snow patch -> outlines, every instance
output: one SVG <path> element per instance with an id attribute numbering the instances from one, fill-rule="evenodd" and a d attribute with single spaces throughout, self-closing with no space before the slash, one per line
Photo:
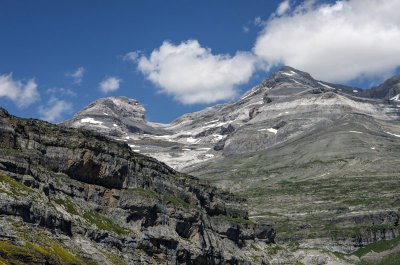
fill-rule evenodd
<path id="1" fill-rule="evenodd" d="M 102 125 L 103 123 L 103 122 L 95 120 L 96 119 L 90 118 L 83 118 L 82 120 L 81 118 L 81 123 L 88 123 L 98 125 Z"/>
<path id="2" fill-rule="evenodd" d="M 104 115 L 108 116 L 110 115 L 104 112 L 103 113 Z"/>
<path id="3" fill-rule="evenodd" d="M 400 94 L 397 94 L 397 95 L 389 99 L 395 101 L 400 101 Z"/>
<path id="4" fill-rule="evenodd" d="M 296 75 L 296 72 L 292 71 L 288 72 L 282 72 L 283 75 L 290 76 Z"/>
<path id="5" fill-rule="evenodd" d="M 201 127 L 201 129 L 206 129 L 216 127 L 220 127 L 229 123 L 231 123 L 231 121 L 227 121 L 229 122 L 223 122 L 215 123 L 205 126 Z"/>
<path id="6" fill-rule="evenodd" d="M 259 92 L 260 88 L 256 89 L 255 90 L 250 92 L 246 95 L 242 97 L 241 96 L 241 100 L 243 100 L 258 92 Z"/>
<path id="7" fill-rule="evenodd" d="M 212 148 L 197 148 L 199 149 L 195 149 L 198 151 L 208 151 Z"/>
<path id="8" fill-rule="evenodd" d="M 204 123 L 204 125 L 212 124 L 218 122 L 219 120 L 220 119 L 215 119 L 217 120 L 214 120 Z"/>
<path id="9" fill-rule="evenodd" d="M 140 152 L 140 150 L 132 150 L 135 152 Z"/>
<path id="10" fill-rule="evenodd" d="M 353 90 L 353 93 L 358 93 L 358 90 Z"/>
<path id="11" fill-rule="evenodd" d="M 185 148 L 183 148 L 182 151 L 191 151 L 191 149 Z"/>
<path id="12" fill-rule="evenodd" d="M 388 134 L 396 137 L 400 137 L 400 135 L 391 133 L 389 132 L 385 132 Z"/>
<path id="13" fill-rule="evenodd" d="M 215 134 L 217 135 L 211 135 L 215 138 L 213 139 L 218 141 L 223 139 L 225 137 L 223 135 L 219 135 Z"/>
<path id="14" fill-rule="evenodd" d="M 364 132 L 354 131 L 348 131 L 352 133 L 362 134 Z"/>
<path id="15" fill-rule="evenodd" d="M 205 154 L 205 156 L 211 158 L 215 156 L 212 154 Z"/>
<path id="16" fill-rule="evenodd" d="M 257 131 L 267 131 L 272 133 L 277 134 L 278 130 L 277 130 L 273 128 L 263 128 L 265 129 L 260 129 Z"/>
<path id="17" fill-rule="evenodd" d="M 302 85 L 301 83 L 294 79 L 290 79 L 297 84 Z"/>
<path id="18" fill-rule="evenodd" d="M 191 137 L 186 139 L 187 141 L 188 142 L 194 144 L 196 144 L 200 142 L 202 140 L 200 139 L 196 139 Z"/>
<path id="19" fill-rule="evenodd" d="M 330 89 L 334 89 L 334 88 L 330 86 L 320 82 L 317 83 L 325 87 Z"/>
<path id="20" fill-rule="evenodd" d="M 117 124 L 113 124 L 114 127 L 118 127 L 118 125 Z"/>
<path id="21" fill-rule="evenodd" d="M 375 147 L 371 147 L 371 150 L 375 150 Z"/>

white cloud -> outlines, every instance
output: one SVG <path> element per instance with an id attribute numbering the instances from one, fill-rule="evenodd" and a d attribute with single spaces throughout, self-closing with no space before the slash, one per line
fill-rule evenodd
<path id="1" fill-rule="evenodd" d="M 72 81 L 76 84 L 81 84 L 81 83 L 83 79 L 84 74 L 86 73 L 86 69 L 83 67 L 79 67 L 79 68 L 74 71 L 74 72 L 68 74 L 66 75 L 72 77 L 74 81 Z"/>
<path id="2" fill-rule="evenodd" d="M 41 115 L 41 119 L 51 122 L 55 122 L 60 120 L 63 116 L 64 115 L 72 112 L 73 108 L 71 103 L 64 100 L 61 100 L 55 97 L 52 97 L 45 106 L 43 106 L 39 107 L 39 114 Z"/>
<path id="3" fill-rule="evenodd" d="M 66 88 L 51 88 L 46 90 L 46 93 L 54 96 L 57 95 L 62 95 L 72 97 L 76 97 L 77 95 L 77 93 L 70 89 Z"/>
<path id="4" fill-rule="evenodd" d="M 20 108 L 28 107 L 29 106 L 40 99 L 40 97 L 37 86 L 36 82 L 32 79 L 28 80 L 25 84 L 21 81 L 13 80 L 11 72 L 10 74 L 0 75 L 0 97 L 6 97 L 13 101 Z"/>
<path id="5" fill-rule="evenodd" d="M 316 4 L 316 1 L 310 0 L 291 11 L 281 16 L 272 16 L 259 36 L 253 50 L 255 54 L 267 62 L 269 66 L 284 64 L 292 66 L 311 73 L 316 77 L 323 80 L 341 82 L 349 81 L 361 76 L 374 77 L 391 73 L 400 65 L 400 17 L 398 13 L 400 6 L 400 0 L 360 0 L 338 1 L 332 4 Z"/>
<path id="6" fill-rule="evenodd" d="M 105 93 L 107 93 L 115 91 L 119 89 L 120 85 L 121 79 L 114 77 L 109 77 L 100 82 L 99 86 L 101 90 Z"/>
<path id="7" fill-rule="evenodd" d="M 279 5 L 277 10 L 276 13 L 280 16 L 284 14 L 290 10 L 290 0 L 286 0 L 282 1 L 280 5 Z"/>
<path id="8" fill-rule="evenodd" d="M 178 45 L 166 41 L 157 49 L 153 50 L 149 57 L 141 56 L 138 61 L 138 68 L 145 76 L 149 80 L 154 84 L 159 87 L 161 92 L 171 95 L 178 101 L 185 104 L 206 103 L 211 103 L 232 98 L 236 95 L 236 86 L 248 82 L 255 69 L 256 58 L 251 53 L 243 52 L 237 52 L 234 56 L 224 55 L 213 55 L 210 49 L 201 47 L 197 40 L 189 40 Z"/>
<path id="9" fill-rule="evenodd" d="M 264 22 L 261 17 L 257 16 L 259 17 L 255 17 L 253 21 L 253 24 L 256 26 L 262 26 Z"/>
<path id="10" fill-rule="evenodd" d="M 124 55 L 123 60 L 125 61 L 129 61 L 136 62 L 139 57 L 141 52 L 139 51 L 131 51 L 133 52 L 128 52 L 128 53 Z"/>

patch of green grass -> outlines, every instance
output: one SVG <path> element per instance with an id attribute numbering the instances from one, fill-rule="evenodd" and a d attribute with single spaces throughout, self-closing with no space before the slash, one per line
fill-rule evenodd
<path id="1" fill-rule="evenodd" d="M 397 237 L 391 240 L 381 240 L 367 245 L 363 247 L 352 253 L 352 254 L 357 256 L 360 257 L 370 252 L 370 251 L 379 252 L 385 251 L 393 248 L 399 245 L 400 243 L 400 237 Z"/>
<path id="2" fill-rule="evenodd" d="M 65 199 L 57 198 L 58 199 L 54 199 L 54 203 L 55 202 L 60 205 L 64 207 L 67 212 L 73 215 L 79 215 L 79 213 L 75 205 L 69 198 Z"/>
<path id="3" fill-rule="evenodd" d="M 177 206 L 181 206 L 185 208 L 189 208 L 190 206 L 190 204 L 182 199 L 178 197 L 171 195 L 166 195 L 163 197 L 163 201 L 168 202 L 166 203 L 171 203 Z"/>
<path id="4" fill-rule="evenodd" d="M 57 243 L 51 241 L 45 246 L 41 246 L 37 244 L 30 242 L 25 242 L 25 245 L 18 246 L 6 241 L 0 241 L 0 255 L 5 265 L 6 263 L 13 264 L 56 264 L 54 263 L 67 264 L 83 265 L 87 264 L 86 262 L 72 254 L 67 250 Z"/>
<path id="5" fill-rule="evenodd" d="M 382 261 L 375 265 L 398 265 L 400 260 L 400 253 L 395 253 L 393 254 L 392 254 L 384 258 Z"/>
<path id="6" fill-rule="evenodd" d="M 73 215 L 81 216 L 91 225 L 96 225 L 100 229 L 116 233 L 116 234 L 121 235 L 129 234 L 130 230 L 127 229 L 117 224 L 105 216 L 93 210 L 82 210 L 68 198 L 64 199 L 58 198 L 53 201 L 64 207 L 67 212 Z"/>
<path id="7" fill-rule="evenodd" d="M 280 245 L 276 244 L 268 248 L 268 254 L 272 256 L 276 256 L 274 255 L 279 254 L 277 253 L 286 249 Z"/>
<path id="8" fill-rule="evenodd" d="M 140 188 L 129 188 L 128 191 L 136 194 L 142 196 L 152 198 L 157 198 L 159 194 L 154 191 L 148 189 Z"/>
<path id="9" fill-rule="evenodd" d="M 260 248 L 254 244 L 252 243 L 250 246 L 253 250 L 258 251 L 260 250 Z"/>
<path id="10" fill-rule="evenodd" d="M 103 215 L 93 210 L 88 210 L 90 211 L 84 211 L 83 216 L 83 217 L 89 224 L 93 224 L 97 226 L 100 229 L 113 232 L 119 235 L 124 235 L 129 234 L 130 230 L 123 227 L 115 223 Z"/>
<path id="11" fill-rule="evenodd" d="M 10 188 L 9 189 L 9 190 L 2 189 L 3 193 L 11 194 L 15 196 L 18 196 L 25 195 L 25 194 L 33 192 L 33 190 L 29 187 L 17 181 L 10 177 L 0 173 L 0 182 L 1 182 Z"/>

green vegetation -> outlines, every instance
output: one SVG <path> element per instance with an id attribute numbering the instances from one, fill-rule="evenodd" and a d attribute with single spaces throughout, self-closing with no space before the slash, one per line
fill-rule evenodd
<path id="1" fill-rule="evenodd" d="M 77 209 L 76 208 L 75 204 L 68 198 L 65 199 L 57 198 L 53 200 L 55 201 L 54 202 L 58 204 L 63 206 L 67 212 L 73 215 L 79 215 L 79 213 Z"/>
<path id="2" fill-rule="evenodd" d="M 363 247 L 352 253 L 352 254 L 357 256 L 360 257 L 366 254 L 371 251 L 378 252 L 389 250 L 399 245 L 400 245 L 400 237 L 396 237 L 395 239 L 389 240 L 381 240 L 367 245 Z"/>
<path id="3" fill-rule="evenodd" d="M 6 193 L 13 196 L 19 196 L 28 194 L 34 191 L 29 187 L 15 180 L 10 177 L 0 173 L 0 182 L 4 184 L 6 186 L 10 188 L 8 189 L 0 189 L 1 194 L 2 193 Z"/>
<path id="4" fill-rule="evenodd" d="M 140 188 L 129 188 L 128 191 L 136 194 L 142 196 L 150 198 L 157 198 L 159 194 L 154 191 L 148 189 Z"/>
<path id="5" fill-rule="evenodd" d="M 129 234 L 130 230 L 123 227 L 115 223 L 111 220 L 105 216 L 93 210 L 83 210 L 68 198 L 64 199 L 60 198 L 57 198 L 53 201 L 64 207 L 67 212 L 73 215 L 77 215 L 83 217 L 89 225 L 96 225 L 100 229 L 108 231 L 113 232 L 119 235 Z"/>
<path id="6" fill-rule="evenodd" d="M 9 242 L 5 241 L 0 241 L 0 255 L 4 262 L 1 259 L 0 262 L 14 264 L 70 264 L 83 265 L 88 264 L 81 259 L 77 257 L 72 254 L 67 250 L 57 243 L 56 244 L 52 239 L 47 245 L 43 246 L 33 243 L 29 242 L 25 242 L 25 244 L 20 246 L 14 245 Z"/>
<path id="7" fill-rule="evenodd" d="M 189 208 L 190 206 L 190 204 L 182 199 L 178 197 L 171 195 L 166 195 L 163 197 L 163 201 L 168 202 L 166 203 L 171 203 L 177 206 L 181 206 L 185 208 Z"/>
<path id="8" fill-rule="evenodd" d="M 383 260 L 382 261 L 373 265 L 398 265 L 400 260 L 400 253 L 395 253 L 383 258 Z"/>
<path id="9" fill-rule="evenodd" d="M 90 211 L 84 211 L 83 216 L 84 219 L 90 224 L 95 225 L 100 229 L 113 232 L 119 235 L 129 234 L 130 230 L 127 229 L 115 223 L 103 215 L 93 210 L 88 210 Z"/>
<path id="10" fill-rule="evenodd" d="M 272 246 L 268 248 L 268 253 L 269 255 L 274 256 L 278 254 L 278 252 L 285 250 L 285 248 L 280 245 L 275 244 L 277 245 L 272 245 Z"/>

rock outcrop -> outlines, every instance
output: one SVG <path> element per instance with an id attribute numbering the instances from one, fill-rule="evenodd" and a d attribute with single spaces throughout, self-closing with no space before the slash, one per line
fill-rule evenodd
<path id="1" fill-rule="evenodd" d="M 175 169 L 192 174 L 221 188 L 248 198 L 251 219 L 274 224 L 277 230 L 277 242 L 297 242 L 303 246 L 350 253 L 367 244 L 384 239 L 391 239 L 399 234 L 400 229 L 398 223 L 374 217 L 398 213 L 400 157 L 400 79 L 397 75 L 370 89 L 363 89 L 325 82 L 314 78 L 308 73 L 287 66 L 280 69 L 258 85 L 250 89 L 236 101 L 209 107 L 200 111 L 184 115 L 165 125 L 146 123 L 155 130 L 165 130 L 152 133 L 132 133 L 125 131 L 123 135 L 114 138 L 118 141 L 127 143 L 135 151 L 154 157 Z"/>
<path id="2" fill-rule="evenodd" d="M 0 108 L 0 262 L 28 262 L 32 264 L 231 264 L 261 264 L 269 254 L 265 251 L 267 245 L 274 242 L 275 232 L 271 227 L 256 224 L 248 219 L 245 200 L 202 183 L 196 178 L 179 173 L 155 159 L 133 152 L 128 145 L 82 129 L 68 129 L 37 120 L 16 118 Z"/>

